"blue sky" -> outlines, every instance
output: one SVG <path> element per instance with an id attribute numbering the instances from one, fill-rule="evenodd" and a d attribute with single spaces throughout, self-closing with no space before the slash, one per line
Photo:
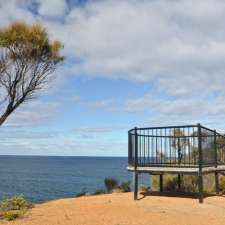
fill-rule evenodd
<path id="1" fill-rule="evenodd" d="M 78 0 L 33 0 L 29 1 L 21 0 L 0 1 L 0 28 L 16 20 L 24 20 L 29 23 L 39 22 L 48 29 L 51 39 L 57 39 L 65 43 L 62 52 L 66 59 L 55 73 L 55 79 L 37 99 L 25 104 L 13 114 L 1 128 L 0 137 L 0 154 L 35 155 L 80 155 L 125 156 L 127 152 L 127 130 L 135 126 L 176 125 L 201 123 L 224 132 L 225 106 L 225 91 L 224 87 L 225 79 L 225 32 L 224 28 L 225 14 L 225 2 L 220 0 L 179 1 L 157 0 L 94 0 L 90 1 Z"/>

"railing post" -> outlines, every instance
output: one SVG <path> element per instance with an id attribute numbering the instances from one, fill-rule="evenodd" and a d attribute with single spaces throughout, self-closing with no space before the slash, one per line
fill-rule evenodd
<path id="1" fill-rule="evenodd" d="M 128 131 L 128 164 L 134 166 L 134 156 L 133 149 L 134 147 L 132 143 L 133 142 L 132 138 L 133 139 L 131 131 Z"/>
<path id="2" fill-rule="evenodd" d="M 181 161 L 181 147 L 180 142 L 180 138 L 178 135 L 178 162 L 180 167 Z"/>
<path id="3" fill-rule="evenodd" d="M 131 145 L 130 140 L 130 133 L 128 130 L 128 165 L 132 164 L 131 163 L 131 148 L 130 143 Z"/>
<path id="4" fill-rule="evenodd" d="M 138 194 L 138 174 L 137 170 L 138 158 L 138 140 L 137 127 L 134 128 L 135 132 L 135 149 L 134 164 L 134 171 L 133 178 L 134 194 L 134 200 L 137 200 Z"/>
<path id="5" fill-rule="evenodd" d="M 217 134 L 215 129 L 214 131 L 214 149 L 215 153 L 214 151 L 215 161 L 215 167 L 216 169 L 218 165 L 217 150 L 217 141 L 216 143 L 217 139 Z M 217 196 L 219 193 L 219 175 L 217 171 L 215 171 L 215 189 Z"/>
<path id="6" fill-rule="evenodd" d="M 216 130 L 214 130 L 214 150 L 215 162 L 215 166 L 216 168 L 218 164 L 217 153 L 217 145 L 216 140 L 217 142 L 216 138 L 217 138 Z"/>
<path id="7" fill-rule="evenodd" d="M 198 130 L 198 146 L 199 158 L 198 163 L 199 163 L 198 180 L 199 196 L 199 202 L 202 203 L 203 203 L 203 183 L 202 166 L 203 162 L 202 155 L 202 142 L 201 125 L 199 124 L 197 124 Z"/>
<path id="8" fill-rule="evenodd" d="M 160 180 L 159 185 L 160 183 L 160 191 L 162 194 L 163 190 L 163 174 L 160 174 L 159 176 Z"/>
<path id="9" fill-rule="evenodd" d="M 135 129 L 135 162 L 134 163 L 135 169 L 136 171 L 138 160 L 138 140 L 137 127 L 133 128 Z"/>

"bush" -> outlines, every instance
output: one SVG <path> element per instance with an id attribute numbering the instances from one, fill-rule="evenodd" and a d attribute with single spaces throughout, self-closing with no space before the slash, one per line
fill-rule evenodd
<path id="1" fill-rule="evenodd" d="M 188 175 L 181 175 L 181 191 L 192 192 L 196 192 L 197 190 L 197 178 L 196 176 Z M 178 185 L 178 176 L 176 175 L 165 174 L 163 177 L 163 190 L 166 191 L 177 191 L 179 190 Z M 158 176 L 153 176 L 152 178 L 152 182 L 154 190 L 158 190 L 159 188 L 159 180 Z M 206 185 L 205 186 L 206 188 Z"/>
<path id="2" fill-rule="evenodd" d="M 186 192 L 198 192 L 198 177 L 193 175 L 181 175 L 181 191 Z M 179 191 L 178 188 L 178 180 L 177 175 L 165 174 L 163 177 L 163 187 L 164 191 Z M 214 180 L 215 180 L 213 174 L 206 174 L 208 175 L 204 175 L 203 179 L 204 185 L 204 192 L 205 192 L 209 193 L 214 192 L 214 184 L 215 186 Z M 159 189 L 159 177 L 157 176 L 152 176 L 152 181 L 154 191 Z"/>
<path id="3" fill-rule="evenodd" d="M 107 191 L 108 193 L 112 192 L 112 190 L 118 187 L 118 182 L 115 178 L 109 177 L 108 177 L 104 179 L 104 183 Z"/>
<path id="4" fill-rule="evenodd" d="M 131 190 L 130 185 L 130 181 L 125 181 L 123 182 L 118 186 L 111 191 L 114 193 L 119 193 L 130 192 Z"/>
<path id="5" fill-rule="evenodd" d="M 164 176 L 163 174 L 163 190 L 166 191 L 176 191 L 178 188 L 177 181 L 177 177 L 174 175 L 165 174 Z M 153 176 L 152 177 L 152 181 L 153 189 L 155 190 L 159 190 L 159 176 L 157 175 Z"/>
<path id="6" fill-rule="evenodd" d="M 27 201 L 24 197 L 20 195 L 21 196 L 15 196 L 11 198 L 1 200 L 0 203 L 0 213 L 1 217 L 7 220 L 13 220 L 22 215 L 24 215 L 24 214 L 27 210 L 33 206 L 32 204 Z"/>
<path id="7" fill-rule="evenodd" d="M 105 194 L 106 193 L 104 189 L 98 189 L 91 195 L 96 195 Z"/>
<path id="8" fill-rule="evenodd" d="M 121 183 L 119 187 L 122 191 L 123 192 L 130 192 L 131 191 L 130 182 L 131 181 L 125 181 Z"/>
<path id="9" fill-rule="evenodd" d="M 82 189 L 82 191 L 76 194 L 75 197 L 81 197 L 86 195 L 87 193 L 85 189 Z"/>
<path id="10" fill-rule="evenodd" d="M 139 191 L 143 193 L 147 193 L 150 189 L 150 187 L 146 185 L 142 185 L 144 184 L 140 185 L 139 190 Z"/>
<path id="11" fill-rule="evenodd" d="M 21 196 L 15 196 L 11 198 L 5 199 L 3 199 L 0 203 L 0 210 L 4 212 L 6 211 L 17 210 L 25 210 L 31 207 L 32 205 L 29 203 L 27 201 L 24 197 L 20 195 Z"/>
<path id="12" fill-rule="evenodd" d="M 124 193 L 124 191 L 119 187 L 116 188 L 111 191 L 114 193 Z"/>
<path id="13" fill-rule="evenodd" d="M 166 175 L 166 177 L 164 174 L 163 185 L 163 190 L 166 191 L 177 191 L 178 189 L 178 180 L 177 176 L 170 175 Z"/>
<path id="14" fill-rule="evenodd" d="M 3 218 L 9 221 L 10 221 L 14 220 L 20 216 L 20 213 L 16 211 L 8 211 L 3 214 Z"/>
<path id="15" fill-rule="evenodd" d="M 184 175 L 183 178 L 183 185 L 182 189 L 187 192 L 197 192 L 198 190 L 198 180 L 197 176 L 189 175 Z M 207 185 L 208 181 L 208 179 L 206 180 L 205 178 L 204 182 L 204 186 L 207 190 L 208 189 Z M 205 177 L 206 179 L 206 176 Z"/>
<path id="16" fill-rule="evenodd" d="M 220 183 L 219 181 L 220 185 L 220 189 L 224 194 L 225 192 L 225 176 L 221 176 L 220 179 Z"/>

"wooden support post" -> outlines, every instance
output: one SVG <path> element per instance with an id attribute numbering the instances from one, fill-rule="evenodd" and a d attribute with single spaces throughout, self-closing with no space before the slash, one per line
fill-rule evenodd
<path id="1" fill-rule="evenodd" d="M 217 171 L 215 173 L 215 185 L 216 195 L 219 195 L 219 175 Z"/>
<path id="2" fill-rule="evenodd" d="M 180 192 L 181 188 L 181 174 L 178 174 L 178 189 Z"/>
<path id="3" fill-rule="evenodd" d="M 203 176 L 199 174 L 198 177 L 198 181 L 199 195 L 199 203 L 203 203 Z"/>
<path id="4" fill-rule="evenodd" d="M 134 194 L 134 200 L 137 200 L 138 198 L 138 172 L 136 171 L 134 171 L 133 176 L 133 180 Z"/>
<path id="5" fill-rule="evenodd" d="M 160 180 L 160 183 L 159 181 L 160 187 L 160 192 L 163 192 L 163 174 L 160 174 L 160 178 L 159 176 Z"/>
<path id="6" fill-rule="evenodd" d="M 152 189 L 152 176 L 153 175 L 149 174 L 149 179 L 150 185 L 149 186 L 151 191 Z"/>

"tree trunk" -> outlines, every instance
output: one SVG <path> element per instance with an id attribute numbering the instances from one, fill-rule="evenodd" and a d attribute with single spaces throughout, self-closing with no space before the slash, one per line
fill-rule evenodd
<path id="1" fill-rule="evenodd" d="M 2 125 L 6 120 L 13 110 L 9 109 L 7 109 L 2 115 L 0 118 L 0 126 L 2 126 Z"/>

